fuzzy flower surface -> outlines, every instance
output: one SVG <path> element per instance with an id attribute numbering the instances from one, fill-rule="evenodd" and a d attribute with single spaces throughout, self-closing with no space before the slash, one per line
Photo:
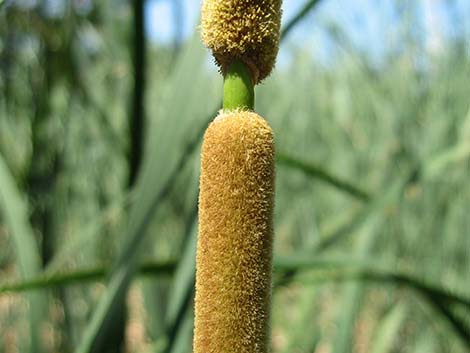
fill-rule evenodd
<path id="1" fill-rule="evenodd" d="M 233 112 L 222 112 L 210 125 L 206 132 L 201 153 L 201 170 L 199 208 L 199 226 L 196 267 L 195 324 L 193 353 L 267 353 L 269 349 L 269 335 L 272 259 L 272 218 L 274 198 L 274 143 L 272 130 L 264 119 L 255 113 L 246 111 Z"/>
<path id="2" fill-rule="evenodd" d="M 278 50 L 280 33 L 281 15 L 281 6 L 282 0 L 204 0 L 202 7 L 201 31 L 202 39 L 206 46 L 212 50 L 214 58 L 224 74 L 227 67 L 233 59 L 240 59 L 251 69 L 254 84 L 260 82 L 270 74 L 274 66 Z"/>

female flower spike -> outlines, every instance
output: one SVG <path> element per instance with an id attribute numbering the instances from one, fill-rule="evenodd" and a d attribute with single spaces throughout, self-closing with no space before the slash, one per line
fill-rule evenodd
<path id="1" fill-rule="evenodd" d="M 202 148 L 199 208 L 199 232 L 198 237 L 195 312 L 194 353 L 267 353 L 269 345 L 269 329 L 272 261 L 272 220 L 274 189 L 274 145 L 272 132 L 265 120 L 255 113 L 247 111 L 220 113 L 206 131 Z"/>

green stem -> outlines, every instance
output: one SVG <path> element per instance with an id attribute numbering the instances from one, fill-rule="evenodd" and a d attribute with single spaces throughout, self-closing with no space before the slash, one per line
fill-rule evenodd
<path id="1" fill-rule="evenodd" d="M 224 86 L 223 109 L 229 110 L 240 109 L 245 109 L 254 110 L 254 86 L 249 69 L 239 60 L 235 59 L 229 66 L 224 78 Z"/>
<path id="2" fill-rule="evenodd" d="M 41 289 L 74 284 L 83 284 L 87 282 L 103 280 L 109 273 L 110 269 L 105 267 L 92 267 L 94 268 L 81 269 L 74 271 L 64 273 L 44 274 L 25 280 L 19 282 L 5 283 L 0 283 L 0 295 L 9 292 L 20 292 L 37 289 Z M 171 275 L 176 266 L 176 261 L 171 260 L 166 262 L 153 262 L 142 265 L 139 269 L 139 274 L 144 275 Z"/>
<path id="3" fill-rule="evenodd" d="M 285 286 L 292 282 L 311 283 L 317 283 L 353 280 L 365 280 L 373 282 L 399 284 L 415 290 L 442 301 L 455 303 L 470 308 L 470 298 L 457 293 L 453 293 L 444 287 L 424 281 L 413 274 L 394 270 L 388 270 L 377 261 L 366 261 L 359 259 L 342 257 L 334 258 L 318 257 L 313 259 L 309 256 L 298 254 L 294 256 L 287 256 L 275 257 L 273 263 L 274 272 L 280 276 L 274 287 Z M 22 281 L 6 283 L 0 283 L 0 294 L 24 292 L 24 291 L 76 284 L 83 284 L 87 282 L 104 280 L 111 269 L 100 266 L 94 268 L 80 269 L 66 273 L 44 274 Z M 176 269 L 177 259 L 159 262 L 149 262 L 142 264 L 138 270 L 138 275 L 172 275 Z M 308 277 L 293 277 L 292 271 L 307 271 L 315 270 L 320 272 L 307 274 Z"/>
<path id="4" fill-rule="evenodd" d="M 313 177 L 323 181 L 335 187 L 339 190 L 343 191 L 358 199 L 362 201 L 370 201 L 372 197 L 369 193 L 352 184 L 347 181 L 341 179 L 336 176 L 331 174 L 317 165 L 312 164 L 289 156 L 278 152 L 276 160 L 279 164 L 282 164 L 302 171 L 306 174 Z"/>

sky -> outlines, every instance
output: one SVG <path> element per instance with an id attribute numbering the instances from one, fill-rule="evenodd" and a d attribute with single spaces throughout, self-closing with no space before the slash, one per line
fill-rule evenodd
<path id="1" fill-rule="evenodd" d="M 355 47 L 366 52 L 373 57 L 378 57 L 389 48 L 400 44 L 400 34 L 403 29 L 402 21 L 398 23 L 396 0 L 322 0 L 318 7 L 290 34 L 289 43 L 300 43 L 303 48 L 311 47 L 315 55 L 324 56 L 329 54 L 329 42 L 324 29 L 326 25 L 337 24 L 345 31 Z M 470 21 L 470 0 L 411 0 L 419 2 L 417 17 L 420 21 L 415 25 L 420 26 L 424 35 L 423 40 L 424 47 L 431 52 L 437 52 L 442 49 L 446 36 L 451 36 L 454 29 L 452 14 L 459 13 Z M 172 2 L 179 1 L 182 7 L 183 17 L 183 24 L 180 29 L 183 38 L 190 36 L 197 27 L 200 8 L 200 0 L 147 0 L 146 13 L 147 32 L 151 41 L 163 43 L 167 43 L 173 41 L 175 30 L 175 23 Z M 283 0 L 283 22 L 288 21 L 304 4 L 306 0 Z M 470 35 L 470 29 L 468 24 L 465 29 Z M 405 4 L 408 0 L 400 1 Z"/>

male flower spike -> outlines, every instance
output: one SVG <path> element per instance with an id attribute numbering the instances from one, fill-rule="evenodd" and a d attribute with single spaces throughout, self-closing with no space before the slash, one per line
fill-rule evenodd
<path id="1" fill-rule="evenodd" d="M 233 59 L 239 59 L 250 69 L 254 84 L 258 83 L 268 76 L 272 71 L 278 51 L 280 33 L 281 13 L 281 0 L 204 0 L 202 7 L 201 30 L 203 43 L 212 50 L 214 58 L 221 69 L 222 73 L 226 72 L 228 66 Z"/>

